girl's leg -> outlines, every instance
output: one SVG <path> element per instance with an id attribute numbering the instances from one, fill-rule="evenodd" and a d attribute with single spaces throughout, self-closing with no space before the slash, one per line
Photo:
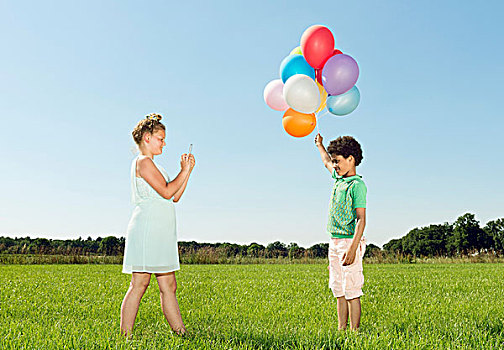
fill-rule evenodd
<path id="1" fill-rule="evenodd" d="M 353 298 L 355 299 L 348 300 L 349 311 L 350 317 L 350 325 L 352 330 L 358 330 L 360 325 L 361 311 L 361 307 L 360 298 Z"/>
<path id="2" fill-rule="evenodd" d="M 159 286 L 161 303 L 161 306 L 165 317 L 173 331 L 180 335 L 185 334 L 186 330 L 181 315 L 178 303 L 176 296 L 176 291 L 177 285 L 174 271 L 169 273 L 156 274 L 157 281 Z"/>
<path id="3" fill-rule="evenodd" d="M 131 333 L 137 314 L 139 308 L 139 304 L 150 282 L 151 273 L 143 273 L 133 272 L 131 281 L 130 286 L 124 298 L 121 308 L 121 319 L 120 326 L 122 334 L 127 336 Z"/>
<path id="4" fill-rule="evenodd" d="M 338 297 L 337 300 L 338 325 L 338 330 L 344 330 L 347 328 L 348 316 L 348 308 L 347 301 L 344 296 L 342 297 Z"/>

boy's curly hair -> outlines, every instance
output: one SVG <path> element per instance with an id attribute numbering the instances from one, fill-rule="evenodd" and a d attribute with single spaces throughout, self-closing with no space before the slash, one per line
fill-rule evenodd
<path id="1" fill-rule="evenodd" d="M 161 122 L 162 116 L 155 113 L 151 113 L 139 122 L 133 130 L 132 135 L 134 140 L 137 145 L 140 145 L 144 134 L 147 133 L 153 134 L 156 131 L 161 129 L 165 131 L 165 126 Z"/>
<path id="2" fill-rule="evenodd" d="M 358 166 L 361 162 L 363 158 L 361 146 L 357 140 L 350 136 L 342 136 L 330 142 L 329 147 L 328 145 L 327 152 L 330 154 L 344 156 L 342 157 L 347 158 L 351 155 L 355 158 L 355 166 Z"/>

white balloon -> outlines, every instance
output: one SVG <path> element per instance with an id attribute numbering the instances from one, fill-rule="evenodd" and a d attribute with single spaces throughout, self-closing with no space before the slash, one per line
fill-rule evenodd
<path id="1" fill-rule="evenodd" d="M 320 105 L 320 92 L 314 80 L 303 74 L 297 74 L 290 77 L 286 82 L 283 89 L 283 95 L 288 105 L 293 109 L 299 112 L 307 114 L 314 113 Z"/>

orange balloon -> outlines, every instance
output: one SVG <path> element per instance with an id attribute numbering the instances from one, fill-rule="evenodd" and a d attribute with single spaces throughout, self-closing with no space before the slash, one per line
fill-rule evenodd
<path id="1" fill-rule="evenodd" d="M 286 132 L 290 135 L 296 137 L 303 137 L 309 135 L 313 131 L 316 126 L 316 118 L 314 113 L 310 114 L 306 114 L 295 111 L 290 107 L 284 114 L 282 121 L 283 126 Z"/>
<path id="2" fill-rule="evenodd" d="M 316 111 L 316 113 L 317 113 L 323 110 L 326 106 L 326 102 L 328 95 L 326 91 L 323 86 L 317 82 L 317 85 L 319 89 L 321 103 L 319 107 Z"/>

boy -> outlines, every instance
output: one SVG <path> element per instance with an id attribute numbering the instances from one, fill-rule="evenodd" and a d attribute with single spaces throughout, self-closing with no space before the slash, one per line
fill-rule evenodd
<path id="1" fill-rule="evenodd" d="M 356 175 L 356 168 L 363 158 L 360 144 L 352 136 L 343 136 L 331 141 L 326 152 L 322 143 L 323 139 L 321 135 L 317 134 L 315 142 L 325 166 L 331 173 L 335 181 L 331 197 L 327 230 L 331 237 L 329 248 L 329 286 L 337 299 L 338 329 L 342 330 L 346 329 L 349 315 L 351 329 L 358 330 L 360 324 L 361 310 L 360 298 L 364 281 L 362 263 L 366 245 L 363 237 L 366 215 L 366 197 L 367 189 L 360 175 Z"/>

